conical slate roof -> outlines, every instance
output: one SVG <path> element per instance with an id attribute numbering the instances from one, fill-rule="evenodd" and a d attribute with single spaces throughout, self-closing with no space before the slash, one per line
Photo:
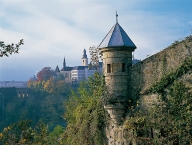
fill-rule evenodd
<path id="1" fill-rule="evenodd" d="M 118 21 L 111 29 L 105 37 L 98 47 L 99 48 L 117 47 L 126 47 L 134 49 L 136 49 L 136 46 L 135 45 L 123 29 L 118 23 Z"/>
<path id="2" fill-rule="evenodd" d="M 86 51 L 84 48 L 83 53 L 83 57 L 81 58 L 87 58 Z"/>

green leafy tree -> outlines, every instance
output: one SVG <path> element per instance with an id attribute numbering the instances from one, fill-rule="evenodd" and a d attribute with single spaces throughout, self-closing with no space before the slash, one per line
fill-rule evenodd
<path id="1" fill-rule="evenodd" d="M 81 84 L 77 92 L 73 91 L 71 96 L 70 96 L 68 101 L 65 104 L 65 113 L 64 118 L 66 119 L 67 125 L 62 138 L 63 144 L 71 144 L 82 145 L 80 144 L 89 145 L 103 145 L 105 142 L 105 135 L 104 131 L 105 123 L 105 113 L 101 97 L 103 93 L 104 86 L 103 79 L 98 73 L 95 73 L 93 77 L 89 78 L 88 82 L 85 82 Z"/>
<path id="2" fill-rule="evenodd" d="M 70 93 L 69 90 L 70 90 L 69 86 L 67 86 L 66 82 L 63 80 L 59 80 L 56 85 L 55 90 L 55 94 L 66 95 Z"/>
<path id="3" fill-rule="evenodd" d="M 57 141 L 58 143 L 58 138 L 55 136 L 63 132 L 61 131 L 62 127 L 57 126 L 54 130 L 54 131 L 50 133 L 49 130 L 49 125 L 40 119 L 34 128 L 31 125 L 31 121 L 29 120 L 22 120 L 12 124 L 4 129 L 0 134 L 0 144 L 12 144 L 16 145 L 17 144 L 24 145 L 28 144 L 33 145 L 51 145 L 56 143 Z"/>
<path id="4" fill-rule="evenodd" d="M 58 74 L 56 79 L 59 80 L 64 80 L 65 79 L 64 75 L 60 73 L 61 74 Z"/>
<path id="5" fill-rule="evenodd" d="M 24 43 L 23 39 L 21 39 L 18 44 L 13 44 L 13 43 L 9 45 L 5 45 L 3 41 L 0 41 L 0 48 L 1 46 L 0 53 L 0 57 L 7 56 L 8 58 L 8 56 L 13 54 L 14 53 L 18 53 L 20 45 L 23 45 Z"/>
<path id="6" fill-rule="evenodd" d="M 49 133 L 50 142 L 48 143 L 53 144 L 62 144 L 62 135 L 64 131 L 64 127 L 59 125 L 57 125 L 53 130 L 53 131 Z"/>

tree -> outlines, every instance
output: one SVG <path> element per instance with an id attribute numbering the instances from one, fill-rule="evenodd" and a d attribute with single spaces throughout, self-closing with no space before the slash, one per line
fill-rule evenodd
<path id="1" fill-rule="evenodd" d="M 62 127 L 59 127 L 55 128 L 53 133 L 49 136 L 49 128 L 48 124 L 44 122 L 40 119 L 36 125 L 34 126 L 36 127 L 31 127 L 31 121 L 29 120 L 22 120 L 12 124 L 4 129 L 1 133 L 0 131 L 0 144 L 10 144 L 19 145 L 17 144 L 24 145 L 28 144 L 33 145 L 40 145 L 44 144 L 48 145 L 49 144 L 54 144 L 56 141 L 58 144 L 58 137 L 57 139 L 56 135 L 59 135 L 59 133 L 62 133 Z"/>
<path id="2" fill-rule="evenodd" d="M 44 67 L 42 70 L 37 73 L 37 79 L 38 81 L 49 80 L 54 74 L 53 70 L 51 70 L 51 67 Z"/>
<path id="3" fill-rule="evenodd" d="M 104 128 L 106 124 L 105 115 L 105 111 L 103 107 L 103 103 L 101 97 L 102 96 L 103 96 L 104 87 L 103 78 L 96 72 L 93 77 L 88 80 L 87 82 L 81 83 L 79 89 L 78 87 L 78 91 L 73 91 L 71 96 L 70 96 L 68 101 L 64 104 L 65 109 L 65 113 L 64 118 L 66 119 L 67 125 L 62 138 L 63 144 L 72 144 L 81 145 L 79 144 L 88 145 L 101 145 L 105 144 L 105 138 L 106 140 Z"/>
<path id="4" fill-rule="evenodd" d="M 58 80 L 64 80 L 65 78 L 63 74 L 58 74 L 56 78 Z"/>
<path id="5" fill-rule="evenodd" d="M 94 68 L 98 69 L 99 67 L 99 49 L 97 47 L 93 46 L 94 47 L 90 47 L 89 50 L 91 58 L 91 62 L 89 66 L 92 70 Z"/>
<path id="6" fill-rule="evenodd" d="M 3 49 L 0 49 L 0 57 L 7 56 L 8 58 L 8 56 L 13 54 L 11 53 L 18 53 L 19 49 L 20 49 L 19 46 L 24 44 L 24 42 L 22 38 L 18 43 L 19 44 L 13 44 L 13 43 L 9 45 L 5 45 L 3 41 L 0 41 L 0 47 Z"/>

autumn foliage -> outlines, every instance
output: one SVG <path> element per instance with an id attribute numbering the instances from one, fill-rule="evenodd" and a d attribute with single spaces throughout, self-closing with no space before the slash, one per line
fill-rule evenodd
<path id="1" fill-rule="evenodd" d="M 44 67 L 42 70 L 37 73 L 37 79 L 38 81 L 49 80 L 52 76 L 53 78 L 54 72 L 55 71 L 51 70 L 51 67 L 50 67 Z"/>

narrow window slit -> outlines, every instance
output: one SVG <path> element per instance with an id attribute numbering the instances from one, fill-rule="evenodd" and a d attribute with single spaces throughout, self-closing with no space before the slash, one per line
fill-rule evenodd
<path id="1" fill-rule="evenodd" d="M 111 73 L 111 64 L 107 64 L 107 73 Z"/>
<path id="2" fill-rule="evenodd" d="M 122 72 L 125 72 L 125 69 L 126 63 L 122 63 Z"/>

